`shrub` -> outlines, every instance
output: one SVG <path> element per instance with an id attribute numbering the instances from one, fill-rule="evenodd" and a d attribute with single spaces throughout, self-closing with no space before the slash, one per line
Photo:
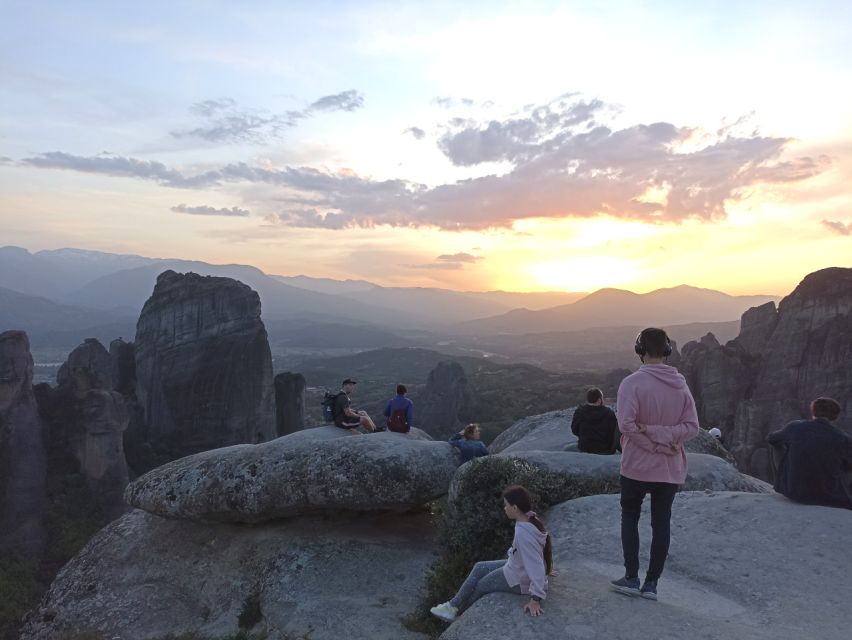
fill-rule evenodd
<path id="1" fill-rule="evenodd" d="M 17 637 L 18 627 L 23 616 L 33 605 L 39 594 L 39 585 L 37 579 L 38 563 L 10 555 L 2 555 L 0 559 L 0 640 L 13 640 Z"/>
<path id="2" fill-rule="evenodd" d="M 238 618 L 238 626 L 242 629 L 252 629 L 264 618 L 260 606 L 260 596 L 256 592 L 246 597 L 240 614 Z"/>

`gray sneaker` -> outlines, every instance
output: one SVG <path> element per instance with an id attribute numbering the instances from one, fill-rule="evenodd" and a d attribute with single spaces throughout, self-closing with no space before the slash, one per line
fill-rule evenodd
<path id="1" fill-rule="evenodd" d="M 657 581 L 652 581 L 646 580 L 642 586 L 640 590 L 640 595 L 644 598 L 656 601 L 657 599 Z"/>
<path id="2" fill-rule="evenodd" d="M 611 581 L 611 588 L 615 591 L 630 596 L 635 596 L 640 595 L 640 582 L 638 578 L 627 578 L 626 576 L 616 580 Z"/>

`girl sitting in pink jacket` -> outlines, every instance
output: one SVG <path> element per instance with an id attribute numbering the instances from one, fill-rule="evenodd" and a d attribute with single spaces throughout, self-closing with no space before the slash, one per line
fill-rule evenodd
<path id="1" fill-rule="evenodd" d="M 506 592 L 529 595 L 530 599 L 523 608 L 533 616 L 542 615 L 541 601 L 545 598 L 548 584 L 547 578 L 552 572 L 552 555 L 551 540 L 542 520 L 531 509 L 531 497 L 525 488 L 516 485 L 508 487 L 503 493 L 504 511 L 508 518 L 515 521 L 514 537 L 506 560 L 477 562 L 454 598 L 430 609 L 432 614 L 446 621 L 452 621 L 484 594 L 496 592 Z"/>

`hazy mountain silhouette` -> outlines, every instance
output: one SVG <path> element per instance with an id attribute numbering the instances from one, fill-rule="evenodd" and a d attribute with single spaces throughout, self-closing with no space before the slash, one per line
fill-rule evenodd
<path id="1" fill-rule="evenodd" d="M 26 331 L 34 341 L 42 342 L 39 338 L 45 334 L 60 331 L 76 336 L 93 328 L 107 325 L 116 329 L 124 329 L 123 336 L 131 335 L 137 318 L 94 309 L 58 303 L 43 297 L 31 296 L 5 288 L 0 288 L 0 332 L 15 329 Z"/>
<path id="2" fill-rule="evenodd" d="M 714 290 L 682 285 L 672 288 L 660 289 L 644 294 L 640 294 L 618 289 L 601 289 L 573 303 L 536 311 L 525 309 L 517 309 L 501 315 L 463 324 L 460 328 L 467 331 L 518 333 L 564 331 L 572 331 L 595 327 L 639 325 L 656 326 L 676 325 L 697 322 L 724 322 L 738 319 L 748 308 L 770 301 L 777 301 L 780 297 L 767 295 L 733 296 Z"/>
<path id="3" fill-rule="evenodd" d="M 304 276 L 270 276 L 255 267 L 240 264 L 220 265 L 177 259 L 159 259 L 76 249 L 31 252 L 17 247 L 4 247 L 0 249 L 0 287 L 78 307 L 108 310 L 111 314 L 95 324 L 102 325 L 137 313 L 153 290 L 157 275 L 166 269 L 235 278 L 251 286 L 261 296 L 264 320 L 301 318 L 324 324 L 366 323 L 394 331 L 414 328 L 458 331 L 466 334 L 572 331 L 593 327 L 679 324 L 736 320 L 749 307 L 779 298 L 774 296 L 731 296 L 717 291 L 682 286 L 641 294 L 615 289 L 602 289 L 591 294 L 552 292 L 523 293 L 498 291 L 462 292 L 436 288 L 406 287 L 383 287 L 364 280 L 337 280 Z M 63 325 L 63 313 L 51 317 L 52 330 L 65 331 L 72 327 Z M 378 333 L 366 341 L 376 345 Z M 320 332 L 315 332 L 311 340 L 319 340 Z"/>

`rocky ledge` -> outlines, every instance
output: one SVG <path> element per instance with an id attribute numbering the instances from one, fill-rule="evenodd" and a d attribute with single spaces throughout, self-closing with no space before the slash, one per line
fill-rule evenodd
<path id="1" fill-rule="evenodd" d="M 355 436 L 335 427 L 318 427 L 256 445 L 240 445 L 208 451 L 173 461 L 146 474 L 127 486 L 125 498 L 130 505 L 164 517 L 209 522 L 258 522 L 318 512 L 407 510 L 417 507 L 445 494 L 460 461 L 456 450 L 447 443 L 433 441 L 417 430 L 409 434 L 381 433 Z"/>

